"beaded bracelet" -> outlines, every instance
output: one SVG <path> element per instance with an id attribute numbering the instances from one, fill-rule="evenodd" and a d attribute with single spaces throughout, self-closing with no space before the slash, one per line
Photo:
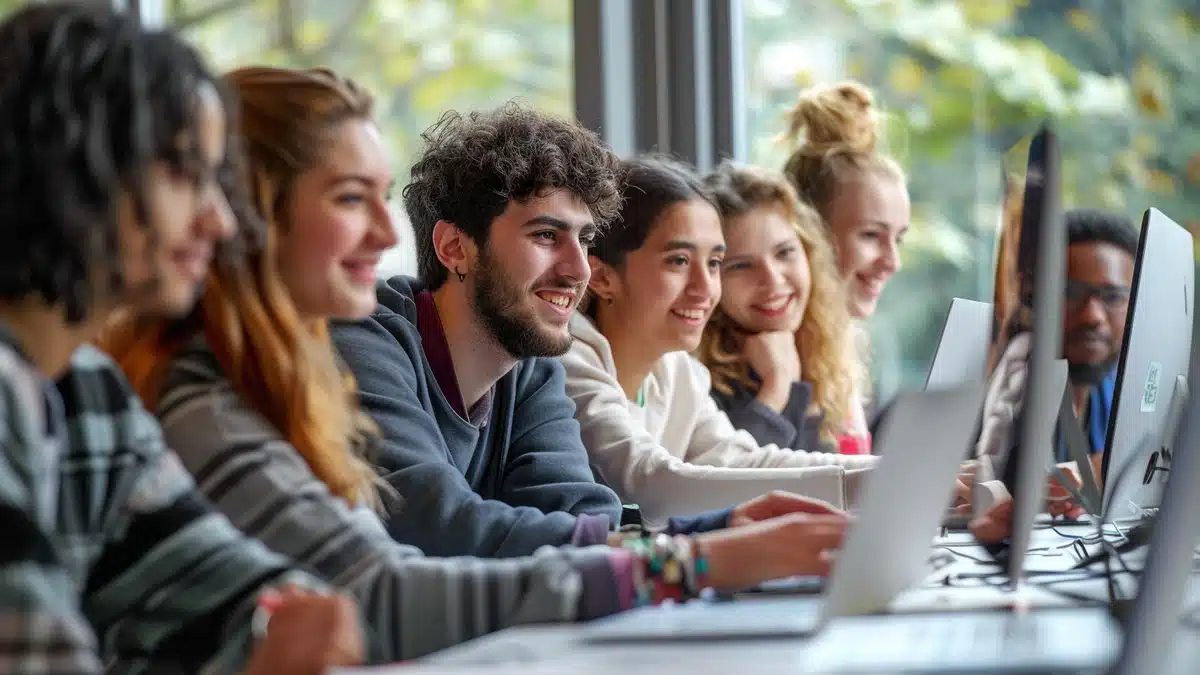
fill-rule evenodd
<path id="1" fill-rule="evenodd" d="M 643 532 L 641 536 L 624 538 L 621 546 L 633 554 L 634 561 L 633 574 L 635 605 L 657 604 L 668 600 L 683 601 L 697 596 L 704 587 L 708 569 L 707 561 L 698 548 L 693 538 L 681 535 L 651 534 Z"/>

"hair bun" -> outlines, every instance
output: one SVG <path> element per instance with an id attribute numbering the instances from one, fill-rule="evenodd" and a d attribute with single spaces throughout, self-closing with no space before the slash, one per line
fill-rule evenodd
<path id="1" fill-rule="evenodd" d="M 789 114 L 790 122 L 788 136 L 792 141 L 801 140 L 801 146 L 798 151 L 809 156 L 823 156 L 842 153 L 859 154 L 870 154 L 875 151 L 878 139 L 878 119 L 871 90 L 858 82 L 846 81 L 833 85 L 816 86 L 802 91 L 796 104 Z"/>

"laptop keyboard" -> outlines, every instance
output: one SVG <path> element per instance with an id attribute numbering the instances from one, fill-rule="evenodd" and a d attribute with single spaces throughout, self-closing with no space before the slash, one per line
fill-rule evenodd
<path id="1" fill-rule="evenodd" d="M 1104 635 L 1103 624 L 1079 614 L 1051 617 L 1034 614 L 1020 616 L 1004 613 L 950 615 L 946 614 L 868 617 L 864 620 L 846 619 L 833 622 L 810 643 L 805 655 L 805 665 L 810 671 L 834 673 L 887 672 L 959 673 L 977 671 L 998 673 L 1020 670 L 1088 667 L 1104 661 L 1106 649 L 1098 645 L 1080 645 L 1077 639 L 1064 639 L 1063 628 L 1089 628 L 1098 635 Z"/>
<path id="2" fill-rule="evenodd" d="M 585 631 L 585 639 L 606 642 L 620 642 L 654 640 L 682 640 L 765 637 L 802 636 L 815 630 L 821 607 L 819 598 L 797 598 L 782 600 L 764 598 L 760 600 L 742 600 L 718 603 L 693 602 L 673 607 L 644 608 L 591 623 Z"/>
<path id="3" fill-rule="evenodd" d="M 882 657 L 894 661 L 898 658 L 903 661 L 914 660 L 918 662 L 952 659 L 960 662 L 980 657 L 992 661 L 1006 649 L 1027 650 L 1036 650 L 1039 642 L 1034 621 L 1019 621 L 1006 630 L 992 621 L 969 620 L 965 621 L 914 621 L 898 631 L 895 639 L 878 642 L 883 651 L 893 650 L 893 654 L 887 655 L 872 653 L 873 658 Z"/>

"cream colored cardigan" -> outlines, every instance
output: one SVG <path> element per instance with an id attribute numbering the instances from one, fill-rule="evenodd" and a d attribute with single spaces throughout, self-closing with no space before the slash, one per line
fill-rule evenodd
<path id="1" fill-rule="evenodd" d="M 758 445 L 751 435 L 735 428 L 711 398 L 709 371 L 685 352 L 669 353 L 657 361 L 643 386 L 643 406 L 628 400 L 619 383 L 609 343 L 587 316 L 578 313 L 569 324 L 575 342 L 562 360 L 567 373 L 566 390 L 575 403 L 583 441 L 600 476 L 626 501 L 638 504 L 651 527 L 663 523 L 666 518 L 734 505 L 777 488 L 845 505 L 845 471 L 874 467 L 878 456 L 843 455 Z"/>

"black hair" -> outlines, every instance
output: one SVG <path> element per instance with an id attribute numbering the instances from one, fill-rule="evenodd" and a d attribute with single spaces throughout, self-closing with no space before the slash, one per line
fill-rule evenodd
<path id="1" fill-rule="evenodd" d="M 208 82 L 223 96 L 222 88 L 193 49 L 169 32 L 144 30 L 135 18 L 94 3 L 53 2 L 32 4 L 11 14 L 0 27 L 0 300 L 12 302 L 36 296 L 49 305 L 62 305 L 69 323 L 84 320 L 95 298 L 122 290 L 118 215 L 123 197 L 131 200 L 139 225 L 147 227 L 147 173 L 154 162 L 163 161 L 176 173 L 201 182 L 210 170 L 199 146 L 197 89 Z M 232 198 L 240 193 L 236 162 L 229 153 L 216 178 Z M 238 220 L 248 211 L 231 198 Z"/>
<path id="2" fill-rule="evenodd" d="M 616 216 L 620 203 L 618 159 L 611 149 L 593 132 L 575 122 L 538 112 L 511 102 L 494 110 L 469 112 L 466 116 L 450 110 L 421 135 L 426 147 L 421 157 L 412 168 L 410 181 L 403 191 L 404 204 L 416 238 L 419 275 L 427 288 L 436 289 L 446 281 L 449 272 L 438 259 L 432 243 L 433 228 L 440 219 L 454 224 L 481 247 L 486 244 L 492 221 L 504 212 L 510 201 L 523 201 L 555 189 L 563 189 L 580 198 L 589 209 L 599 230 Z"/>
<path id="3" fill-rule="evenodd" d="M 647 154 L 624 161 L 621 167 L 624 178 L 622 191 L 623 201 L 619 216 L 608 230 L 599 234 L 590 248 L 590 253 L 609 265 L 620 266 L 627 254 L 642 247 L 650 234 L 657 219 L 670 206 L 687 201 L 702 200 L 717 208 L 717 203 L 710 189 L 689 165 L 670 157 Z"/>
<path id="4" fill-rule="evenodd" d="M 1121 215 L 1098 209 L 1081 209 L 1068 210 L 1064 216 L 1069 244 L 1075 244 L 1099 242 L 1110 244 L 1127 252 L 1132 257 L 1136 258 L 1139 236 L 1131 220 Z"/>

